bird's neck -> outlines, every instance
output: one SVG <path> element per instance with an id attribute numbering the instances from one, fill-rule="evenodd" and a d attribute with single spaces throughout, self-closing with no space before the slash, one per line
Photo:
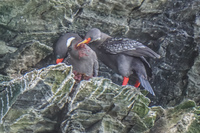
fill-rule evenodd
<path id="1" fill-rule="evenodd" d="M 103 42 L 101 44 L 107 40 L 109 38 L 110 38 L 112 37 L 102 32 L 101 35 L 101 40 L 99 41 Z"/>
<path id="2" fill-rule="evenodd" d="M 71 57 L 74 58 L 79 58 L 79 50 L 76 46 L 76 44 L 72 44 L 71 47 L 71 51 L 69 51 Z"/>
<path id="3" fill-rule="evenodd" d="M 99 40 L 95 40 L 97 41 L 92 42 L 92 44 L 90 44 L 90 46 L 96 53 L 98 51 L 98 47 L 99 47 L 108 39 L 112 37 L 102 32 L 101 35 L 101 39 Z"/>
<path id="4" fill-rule="evenodd" d="M 85 43 L 83 46 L 77 48 L 77 46 L 76 45 L 72 45 L 72 50 L 70 52 L 70 56 L 75 59 L 85 58 L 83 57 L 88 56 L 87 52 L 90 52 L 87 47 Z"/>

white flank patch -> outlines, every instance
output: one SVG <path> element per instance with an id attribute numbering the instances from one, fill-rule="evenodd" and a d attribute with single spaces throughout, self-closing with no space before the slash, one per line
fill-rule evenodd
<path id="1" fill-rule="evenodd" d="M 70 37 L 67 41 L 66 45 L 68 48 L 71 44 L 71 42 L 76 38 L 74 37 Z"/>

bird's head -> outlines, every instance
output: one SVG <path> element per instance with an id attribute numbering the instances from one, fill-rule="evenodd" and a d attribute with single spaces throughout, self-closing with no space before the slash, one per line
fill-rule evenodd
<path id="1" fill-rule="evenodd" d="M 86 35 L 84 40 L 81 42 L 76 45 L 78 46 L 82 44 L 86 44 L 100 40 L 101 40 L 101 31 L 97 28 L 92 28 L 92 29 L 88 31 Z"/>
<path id="2" fill-rule="evenodd" d="M 64 58 L 66 58 L 68 51 L 70 51 L 70 49 L 74 48 L 70 46 L 78 44 L 81 40 L 82 42 L 82 38 L 77 34 L 72 33 L 68 33 L 66 34 L 59 38 L 59 39 L 56 44 L 54 49 L 54 53 L 56 57 L 56 64 L 63 62 Z"/>

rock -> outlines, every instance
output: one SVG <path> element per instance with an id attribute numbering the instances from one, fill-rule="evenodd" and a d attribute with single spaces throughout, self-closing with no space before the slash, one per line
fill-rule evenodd
<path id="1" fill-rule="evenodd" d="M 195 124 L 199 123 L 199 115 L 198 117 L 199 112 L 199 107 L 196 107 L 196 103 L 194 101 L 188 100 L 181 103 L 182 104 L 175 106 L 177 107 L 165 109 L 163 114 L 155 123 L 154 127 L 151 128 L 149 132 L 150 133 L 186 133 L 190 132 L 192 133 L 196 133 L 200 131 L 200 128 Z M 198 111 L 196 111 L 197 109 Z"/>
<path id="2" fill-rule="evenodd" d="M 162 56 L 161 60 L 156 60 L 148 59 L 153 69 L 153 76 L 151 84 L 156 94 L 156 97 L 148 95 L 151 100 L 150 105 L 159 105 L 163 107 L 174 106 L 182 102 L 185 98 L 189 98 L 199 103 L 199 99 L 194 92 L 198 92 L 199 88 L 197 84 L 192 88 L 191 78 L 197 76 L 194 72 L 198 69 L 196 62 L 199 56 L 200 28 L 200 19 L 199 8 L 200 2 L 197 0 L 184 1 L 176 0 L 131 0 L 125 2 L 121 0 L 114 1 L 112 0 L 99 0 L 91 1 L 79 0 L 77 1 L 63 0 L 58 1 L 54 0 L 46 0 L 42 1 L 33 0 L 29 1 L 25 0 L 20 1 L 12 0 L 7 1 L 3 0 L 0 6 L 0 44 L 4 50 L 0 52 L 0 74 L 7 76 L 11 79 L 15 78 L 35 69 L 42 68 L 55 63 L 52 49 L 53 45 L 61 35 L 67 32 L 74 32 L 84 36 L 87 31 L 93 27 L 96 27 L 108 34 L 115 37 L 127 37 L 138 41 L 146 45 Z M 116 83 L 121 85 L 122 78 L 106 67 L 102 65 L 99 76 L 107 77 Z M 135 78 L 130 79 L 130 85 L 133 85 Z M 193 78 L 194 82 L 198 84 L 198 78 Z"/>
<path id="3" fill-rule="evenodd" d="M 99 78 L 94 78 L 88 82 L 89 81 L 83 81 L 77 88 L 77 90 L 73 96 L 71 104 L 69 104 L 69 110 L 67 118 L 62 124 L 62 132 L 126 132 L 127 128 L 132 126 L 131 124 L 139 126 L 132 127 L 131 130 L 138 131 L 145 131 L 148 127 L 146 122 L 142 118 L 148 118 L 151 116 L 146 116 L 149 111 L 148 105 L 150 101 L 135 88 L 130 87 L 121 87 L 110 82 L 110 80 Z M 153 125 L 148 125 L 151 126 Z"/>
<path id="4" fill-rule="evenodd" d="M 80 0 L 76 1 L 64 0 L 46 0 L 42 1 L 33 0 L 29 1 L 25 0 L 18 1 L 14 0 L 2 0 L 0 6 L 0 87 L 0 114 L 1 121 L 0 132 L 106 132 L 150 132 L 154 133 L 179 132 L 189 132 L 193 133 L 200 132 L 199 125 L 200 103 L 199 94 L 200 90 L 199 81 L 199 58 L 200 26 L 200 4 L 199 0 L 153 0 L 134 0 L 126 1 L 100 0 L 90 1 Z M 150 95 L 146 97 L 133 87 L 121 87 L 113 83 L 109 80 L 101 78 L 95 78 L 88 81 L 84 81 L 79 85 L 75 84 L 71 74 L 71 68 L 62 64 L 54 66 L 55 62 L 53 54 L 53 45 L 61 35 L 67 32 L 74 32 L 84 36 L 87 31 L 93 27 L 96 27 L 108 34 L 115 37 L 127 37 L 139 41 L 151 48 L 163 57 L 159 60 L 154 60 L 148 59 L 153 69 L 153 76 L 151 84 L 156 94 L 156 98 Z M 101 63 L 100 70 L 100 77 L 105 77 L 120 85 L 122 81 L 122 77 L 118 75 Z M 133 85 L 135 79 L 131 78 L 130 85 Z M 67 87 L 62 86 L 65 82 Z M 144 90 L 143 94 L 147 94 Z"/>
<path id="5" fill-rule="evenodd" d="M 136 39 L 147 45 L 155 50 L 157 49 L 158 53 L 162 55 L 161 59 L 157 61 L 150 60 L 150 63 L 153 67 L 153 76 L 152 85 L 157 97 L 149 96 L 152 101 L 152 105 L 160 105 L 164 107 L 169 106 L 173 106 L 181 102 L 187 94 L 185 93 L 187 89 L 187 84 L 188 80 L 187 75 L 188 70 L 192 67 L 194 61 L 198 54 L 197 48 L 199 43 L 195 39 L 194 35 L 199 31 L 198 26 L 194 29 L 191 23 L 195 23 L 196 17 L 199 16 L 195 14 L 198 7 L 190 8 L 199 3 L 198 1 L 190 1 L 189 3 L 181 1 L 155 1 L 151 3 L 147 0 L 141 6 L 138 10 L 136 10 L 131 14 L 134 19 L 130 19 L 130 29 L 127 35 L 130 38 Z"/>
<path id="6" fill-rule="evenodd" d="M 3 63 L 6 63 L 3 68 L 3 73 L 7 73 L 10 77 L 15 77 L 19 75 L 25 71 L 29 71 L 34 69 L 33 67 L 43 59 L 47 56 L 51 54 L 53 50 L 52 48 L 37 41 L 32 41 L 34 42 L 30 42 L 24 45 L 13 54 L 10 56 L 5 56 L 3 60 L 6 61 Z"/>
<path id="7" fill-rule="evenodd" d="M 200 75 L 199 77 L 200 73 L 199 67 L 200 61 L 200 56 L 199 56 L 195 59 L 194 64 L 192 67 L 188 72 L 188 82 L 187 89 L 185 93 L 187 94 L 186 97 L 190 99 L 194 99 L 196 101 L 200 101 L 200 96 L 199 98 L 200 90 Z"/>
<path id="8" fill-rule="evenodd" d="M 16 48 L 7 46 L 5 43 L 6 42 L 0 41 L 0 48 L 1 46 L 0 53 L 0 57 L 1 57 L 8 53 L 12 53 L 16 51 L 18 49 Z"/>
<path id="9" fill-rule="evenodd" d="M 8 77 L 10 76 L 7 76 L 0 74 L 0 82 L 8 81 L 12 80 Z"/>
<path id="10" fill-rule="evenodd" d="M 63 63 L 56 65 L 52 65 L 42 69 L 33 71 L 26 74 L 22 77 L 11 80 L 6 82 L 0 83 L 2 89 L 0 93 L 0 132 L 7 132 L 18 133 L 31 132 L 38 133 L 45 132 L 53 133 L 51 132 L 62 133 L 85 133 L 101 132 L 132 133 L 175 133 L 179 132 L 183 133 L 190 132 L 194 133 L 200 131 L 199 124 L 198 126 L 199 120 L 200 108 L 193 100 L 187 100 L 183 102 L 175 107 L 167 108 L 165 109 L 160 106 L 149 107 L 150 99 L 146 97 L 137 89 L 131 86 L 124 86 L 126 87 L 119 86 L 111 82 L 111 80 L 98 77 L 90 79 L 89 81 L 83 81 L 79 84 L 75 83 L 72 72 L 72 67 L 67 66 Z"/>
<path id="11" fill-rule="evenodd" d="M 0 84 L 1 88 L 5 88 L 1 90 L 0 114 L 1 114 L 0 121 L 0 132 L 47 132 L 55 130 L 56 125 L 59 120 L 61 110 L 65 108 L 63 107 L 68 103 L 69 99 L 69 94 L 72 90 L 75 81 L 74 81 L 71 67 L 67 66 L 63 64 L 59 64 L 61 65 L 53 66 L 53 65 L 46 68 L 28 73 L 22 77 L 14 79 L 9 82 L 5 82 Z"/>

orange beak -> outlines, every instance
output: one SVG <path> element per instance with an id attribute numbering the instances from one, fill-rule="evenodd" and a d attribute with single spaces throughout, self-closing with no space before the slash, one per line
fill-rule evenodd
<path id="1" fill-rule="evenodd" d="M 61 63 L 63 63 L 61 62 L 65 59 L 63 58 L 59 59 L 57 59 L 56 62 L 56 64 Z"/>
<path id="2" fill-rule="evenodd" d="M 81 42 L 77 44 L 77 48 L 78 47 L 82 44 L 88 44 L 91 40 L 91 38 L 87 38 L 89 39 L 86 39 Z"/>

